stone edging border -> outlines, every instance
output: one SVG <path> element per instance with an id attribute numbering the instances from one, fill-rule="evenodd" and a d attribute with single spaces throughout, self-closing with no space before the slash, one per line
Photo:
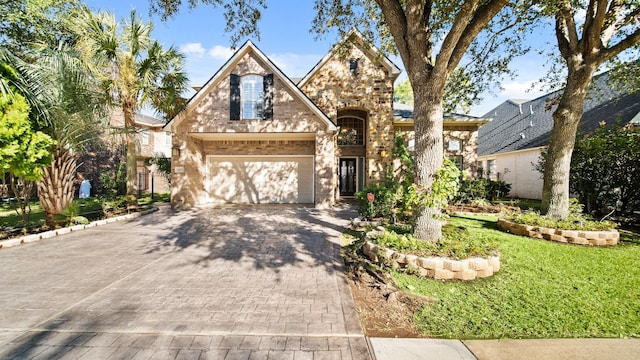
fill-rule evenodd
<path id="1" fill-rule="evenodd" d="M 563 243 L 592 246 L 613 246 L 619 243 L 620 234 L 617 230 L 603 231 L 566 230 L 527 225 L 516 223 L 503 219 L 498 219 L 498 227 L 503 230 L 508 231 L 514 234 Z"/>
<path id="2" fill-rule="evenodd" d="M 75 225 L 70 227 L 66 227 L 29 235 L 4 240 L 0 240 L 0 249 L 7 248 L 27 243 L 31 243 L 61 235 L 111 223 L 125 220 L 129 220 L 158 211 L 159 207 L 154 204 L 152 208 L 142 211 L 95 221 L 85 225 Z"/>
<path id="3" fill-rule="evenodd" d="M 499 256 L 493 256 L 486 258 L 476 257 L 460 260 L 456 260 L 444 257 L 429 257 L 425 258 L 414 255 L 406 255 L 384 247 L 375 244 L 369 241 L 365 241 L 363 248 L 363 253 L 373 261 L 377 262 L 383 259 L 389 259 L 402 268 L 415 268 L 420 276 L 425 277 L 433 278 L 437 280 L 464 280 L 466 281 L 489 277 L 500 270 L 501 263 Z"/>

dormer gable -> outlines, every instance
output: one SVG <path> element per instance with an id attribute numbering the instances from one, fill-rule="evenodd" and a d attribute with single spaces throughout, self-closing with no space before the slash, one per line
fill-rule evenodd
<path id="1" fill-rule="evenodd" d="M 362 71 L 365 59 L 357 56 L 352 56 L 354 48 L 358 50 L 357 52 L 364 55 L 367 61 L 384 70 L 385 76 L 391 78 L 393 82 L 399 75 L 401 70 L 378 49 L 366 39 L 362 33 L 355 28 L 353 28 L 335 45 L 298 83 L 298 87 L 302 89 L 320 73 L 322 69 L 329 65 L 332 59 L 341 58 L 344 64 L 345 71 L 356 77 Z"/>
<path id="2" fill-rule="evenodd" d="M 251 41 L 247 41 L 233 55 L 191 98 L 187 103 L 184 110 L 168 122 L 166 126 L 174 130 L 185 118 L 189 118 L 192 113 L 202 111 L 201 107 L 205 105 L 206 99 L 224 87 L 228 87 L 228 100 L 217 103 L 218 109 L 228 107 L 228 121 L 239 120 L 243 117 L 241 106 L 245 106 L 245 111 L 253 111 L 252 120 L 269 120 L 273 118 L 273 102 L 279 99 L 274 99 L 273 88 L 275 82 L 296 101 L 303 104 L 307 111 L 312 114 L 321 121 L 326 131 L 336 131 L 336 126 L 297 86 L 259 49 Z M 241 101 L 241 91 L 244 97 L 253 96 L 259 104 L 250 109 L 251 105 Z"/>

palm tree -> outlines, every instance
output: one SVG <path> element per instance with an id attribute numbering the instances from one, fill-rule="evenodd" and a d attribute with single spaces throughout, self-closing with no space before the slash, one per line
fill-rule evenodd
<path id="1" fill-rule="evenodd" d="M 95 70 L 111 105 L 121 108 L 124 115 L 124 129 L 127 151 L 126 163 L 127 173 L 127 194 L 131 202 L 135 203 L 137 190 L 137 161 L 135 113 L 145 106 L 150 105 L 167 118 L 176 114 L 186 101 L 179 96 L 186 88 L 188 80 L 183 70 L 184 56 L 174 47 L 165 49 L 150 37 L 154 25 L 150 22 L 143 22 L 132 9 L 129 20 L 124 20 L 122 29 L 112 13 L 102 11 L 94 14 L 85 7 L 76 17 L 75 30 L 80 35 L 76 45 L 83 57 Z"/>
<path id="2" fill-rule="evenodd" d="M 38 183 L 38 197 L 45 212 L 47 224 L 52 228 L 56 223 L 55 216 L 61 214 L 64 209 L 72 205 L 74 196 L 74 181 L 76 177 L 78 154 L 83 151 L 87 143 L 97 138 L 105 124 L 106 113 L 103 99 L 92 82 L 92 77 L 88 67 L 82 62 L 77 53 L 67 46 L 61 45 L 56 48 L 44 47 L 37 50 L 33 57 L 39 60 L 34 64 L 35 73 L 39 74 L 40 83 L 48 92 L 48 111 L 45 131 L 57 142 L 52 150 L 52 163 L 44 169 L 44 176 Z"/>
<path id="3" fill-rule="evenodd" d="M 42 173 L 37 182 L 38 196 L 44 211 L 48 226 L 56 227 L 56 216 L 62 213 L 63 209 L 71 205 L 74 197 L 74 182 L 76 175 L 78 153 L 82 151 L 85 143 L 96 138 L 105 118 L 104 103 L 93 83 L 89 69 L 74 51 L 62 41 L 54 46 L 47 44 L 30 44 L 31 48 L 22 55 L 29 58 L 28 62 L 17 56 L 10 55 L 0 50 L 0 60 L 11 63 L 16 69 L 16 79 L 12 82 L 19 88 L 34 110 L 31 114 L 32 120 L 37 127 L 51 137 L 55 141 L 49 150 L 51 162 L 41 169 Z"/>

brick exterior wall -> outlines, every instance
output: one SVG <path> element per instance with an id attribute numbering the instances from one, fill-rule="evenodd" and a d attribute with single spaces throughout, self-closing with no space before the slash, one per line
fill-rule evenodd
<path id="1" fill-rule="evenodd" d="M 265 75 L 273 72 L 270 66 L 262 61 L 255 53 L 249 51 L 236 63 L 235 67 L 222 74 L 200 95 L 200 99 L 179 118 L 174 119 L 173 130 L 173 149 L 179 149 L 180 156 L 173 156 L 172 167 L 172 203 L 175 207 L 184 208 L 208 202 L 208 195 L 205 186 L 207 173 L 206 164 L 206 155 L 315 155 L 315 199 L 317 207 L 327 207 L 333 205 L 333 163 L 334 155 L 332 143 L 334 134 L 327 131 L 327 124 L 284 83 L 284 79 L 274 76 L 273 120 L 230 120 L 230 92 L 229 77 L 231 73 L 239 75 Z M 228 135 L 235 133 L 267 133 L 273 136 L 262 140 L 241 140 L 236 138 L 228 140 L 208 140 L 195 138 L 188 133 L 224 133 Z M 315 140 L 284 140 L 280 133 L 289 134 L 301 133 L 313 136 Z"/>
<path id="2" fill-rule="evenodd" d="M 380 58 L 372 56 L 366 47 L 357 45 L 351 42 L 352 46 L 332 52 L 320 68 L 315 70 L 312 77 L 300 84 L 301 90 L 336 123 L 340 111 L 353 109 L 364 111 L 367 115 L 365 127 L 365 149 L 364 154 L 367 158 L 365 169 L 365 184 L 379 180 L 383 174 L 384 164 L 391 161 L 391 151 L 394 139 L 393 130 L 393 84 L 398 74 L 393 74 L 382 63 Z M 358 59 L 358 74 L 354 75 L 350 72 L 349 59 Z M 353 149 L 344 148 L 339 149 L 338 155 L 352 155 Z"/>
<path id="3" fill-rule="evenodd" d="M 477 146 L 478 136 L 477 127 L 466 127 L 447 125 L 445 123 L 443 133 L 445 156 L 449 157 L 457 155 L 462 156 L 463 162 L 463 169 L 465 172 L 465 178 L 477 178 Z M 415 136 L 413 126 L 404 126 L 395 128 L 395 134 L 399 134 L 403 136 L 406 145 L 408 146 L 410 140 L 415 140 Z M 457 139 L 461 140 L 461 151 L 448 151 L 449 139 Z"/>

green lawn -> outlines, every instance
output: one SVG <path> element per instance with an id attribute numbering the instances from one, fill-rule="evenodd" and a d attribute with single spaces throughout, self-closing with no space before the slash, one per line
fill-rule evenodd
<path id="1" fill-rule="evenodd" d="M 15 210 L 18 204 L 14 201 L 12 202 L 4 202 L 0 203 L 0 228 L 9 227 L 21 227 L 24 225 Z M 103 197 L 92 197 L 85 199 L 75 199 L 74 204 L 78 205 L 78 209 L 79 215 L 85 215 L 88 213 L 98 212 L 102 211 L 102 205 L 105 200 Z M 143 194 L 138 200 L 139 205 L 143 206 L 153 204 L 151 203 L 165 202 L 169 202 L 169 193 L 154 194 L 153 201 L 150 194 Z M 44 213 L 38 201 L 34 200 L 30 202 L 32 211 L 29 217 L 29 223 L 36 224 L 40 221 L 44 221 Z"/>
<path id="2" fill-rule="evenodd" d="M 573 246 L 506 234 L 496 229 L 496 219 L 491 217 L 453 217 L 448 220 L 457 225 L 466 227 L 474 233 L 495 237 L 500 244 L 502 264 L 500 272 L 490 278 L 468 282 L 446 282 L 420 278 L 396 272 L 394 276 L 401 286 L 410 291 L 437 298 L 436 302 L 426 306 L 416 314 L 416 321 L 420 330 L 428 336 L 459 339 L 490 338 L 562 338 L 585 337 L 640 337 L 640 241 L 637 233 L 625 233 L 626 240 L 634 240 L 612 248 L 597 248 Z"/>

